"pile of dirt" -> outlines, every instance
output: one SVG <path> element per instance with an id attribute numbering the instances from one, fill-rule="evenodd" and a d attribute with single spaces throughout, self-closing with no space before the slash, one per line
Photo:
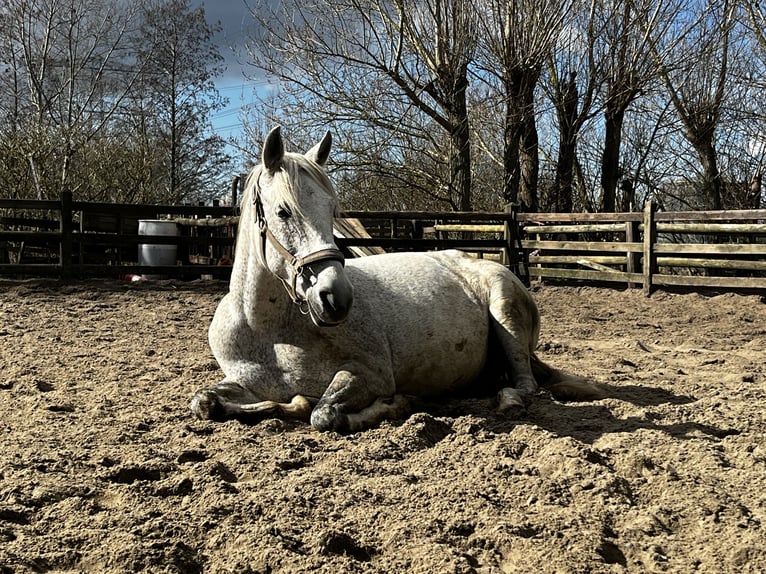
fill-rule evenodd
<path id="1" fill-rule="evenodd" d="M 206 329 L 226 286 L 220 283 L 0 282 L 0 573 L 45 572 L 177 572 L 181 573 L 352 572 L 382 573 L 621 572 L 761 572 L 766 570 L 766 420 L 766 305 L 762 296 L 655 293 L 650 299 L 635 291 L 548 287 L 534 290 L 543 315 L 540 354 L 547 362 L 603 383 L 610 397 L 589 403 L 562 404 L 541 393 L 521 421 L 498 416 L 489 400 L 473 399 L 426 402 L 408 419 L 347 436 L 316 432 L 305 424 L 268 420 L 252 425 L 196 421 L 187 406 L 194 391 L 222 377 L 207 345 Z"/>

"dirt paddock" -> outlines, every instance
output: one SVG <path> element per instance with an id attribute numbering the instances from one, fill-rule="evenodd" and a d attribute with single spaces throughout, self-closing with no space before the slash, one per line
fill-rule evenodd
<path id="1" fill-rule="evenodd" d="M 546 287 L 534 291 L 542 312 L 541 356 L 557 367 L 588 376 L 605 385 L 610 398 L 590 403 L 562 404 L 541 393 L 523 420 L 505 420 L 483 399 L 423 402 L 410 418 L 350 436 L 318 433 L 304 424 L 268 420 L 252 425 L 192 420 L 187 403 L 195 390 L 221 377 L 205 340 L 208 323 L 227 286 L 220 283 L 160 283 L 141 285 L 107 282 L 0 281 L 0 573 L 85 572 L 273 573 L 280 572 L 450 573 L 561 572 L 581 573 L 660 572 L 753 573 L 766 571 L 766 301 L 763 296 L 654 293 L 648 300 L 639 291 Z"/>

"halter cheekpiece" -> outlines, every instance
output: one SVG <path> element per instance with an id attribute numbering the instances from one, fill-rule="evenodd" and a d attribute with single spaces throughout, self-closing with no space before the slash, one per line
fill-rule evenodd
<path id="1" fill-rule="evenodd" d="M 255 210 L 255 222 L 259 229 L 260 239 L 258 246 L 260 259 L 267 268 L 265 254 L 267 242 L 281 255 L 293 270 L 292 279 L 288 280 L 271 271 L 273 275 L 281 281 L 292 301 L 301 306 L 301 311 L 305 313 L 309 312 L 303 307 L 306 300 L 298 295 L 296 288 L 298 278 L 302 276 L 305 266 L 322 261 L 339 261 L 341 265 L 345 265 L 345 257 L 339 249 L 330 248 L 319 250 L 302 257 L 297 257 L 286 248 L 282 244 L 269 228 L 265 217 L 265 213 L 260 194 L 259 176 L 254 187 L 254 194 L 253 203 Z"/>

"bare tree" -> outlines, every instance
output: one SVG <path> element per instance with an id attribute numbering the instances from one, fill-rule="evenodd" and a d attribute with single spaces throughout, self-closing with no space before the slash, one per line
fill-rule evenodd
<path id="1" fill-rule="evenodd" d="M 620 153 L 625 115 L 629 107 L 656 79 L 656 64 L 651 54 L 650 41 L 652 37 L 662 36 L 666 33 L 668 24 L 678 12 L 678 0 L 618 0 L 614 2 L 606 2 L 598 13 L 603 20 L 603 45 L 600 50 L 603 58 L 606 81 L 604 99 L 604 142 L 601 166 L 601 190 L 598 210 L 608 212 L 615 211 L 618 183 L 623 175 L 620 163 Z"/>
<path id="2" fill-rule="evenodd" d="M 493 85 L 498 84 L 505 105 L 503 127 L 503 196 L 507 202 L 520 202 L 526 210 L 536 211 L 538 206 L 537 183 L 539 164 L 535 108 L 535 91 L 543 68 L 560 35 L 572 6 L 572 0 L 555 0 L 547 3 L 534 0 L 491 0 L 483 3 L 484 17 L 479 20 L 482 32 L 481 74 L 483 79 Z"/>
<path id="3" fill-rule="evenodd" d="M 210 32 L 200 8 L 193 12 L 183 0 L 148 0 L 142 4 L 93 0 L 10 0 L 0 8 L 0 73 L 5 81 L 0 84 L 0 113 L 5 121 L 0 126 L 0 182 L 5 183 L 3 193 L 25 198 L 36 187 L 38 196 L 57 197 L 61 190 L 76 191 L 78 198 L 102 201 L 175 201 L 213 187 L 212 179 L 228 178 L 222 140 L 210 134 L 210 113 L 219 102 L 211 80 L 218 60 L 211 60 Z M 171 92 L 170 106 L 158 95 Z M 173 192 L 155 193 L 166 188 Z"/>
<path id="4" fill-rule="evenodd" d="M 680 29 L 671 37 L 655 38 L 651 45 L 655 62 L 676 112 L 684 128 L 684 134 L 698 155 L 703 172 L 704 208 L 720 210 L 723 206 L 723 182 L 718 163 L 715 134 L 721 120 L 722 108 L 726 98 L 729 75 L 730 42 L 735 19 L 734 5 L 728 0 L 721 2 L 711 0 L 687 22 L 679 18 L 676 22 Z"/>
<path id="5" fill-rule="evenodd" d="M 413 3 L 402 0 L 345 0 L 324 4 L 314 12 L 299 0 L 282 2 L 279 13 L 263 2 L 252 11 L 266 33 L 261 39 L 254 39 L 250 51 L 253 63 L 279 82 L 280 98 L 284 120 L 323 126 L 332 121 L 343 122 L 345 132 L 338 142 L 353 154 L 353 168 L 394 185 L 399 177 L 407 187 L 418 187 L 423 193 L 456 209 L 471 210 L 471 154 L 466 93 L 468 86 L 468 69 L 473 58 L 475 25 L 471 0 L 429 0 Z M 424 150 L 414 158 L 409 152 L 413 149 Z"/>
<path id="6" fill-rule="evenodd" d="M 221 109 L 225 103 L 215 87 L 213 79 L 222 72 L 223 59 L 213 41 L 214 27 L 208 24 L 202 7 L 193 8 L 188 0 L 144 0 L 141 13 L 143 25 L 137 40 L 137 56 L 142 70 L 137 87 L 131 94 L 131 120 L 138 136 L 136 144 L 150 147 L 154 157 L 167 167 L 161 171 L 162 182 L 155 177 L 152 185 L 164 187 L 160 195 L 164 201 L 178 202 L 189 199 L 190 194 L 202 195 L 215 187 L 224 170 L 228 168 L 230 158 L 225 154 L 223 140 L 213 133 L 210 121 L 211 114 Z"/>
<path id="7" fill-rule="evenodd" d="M 59 143 L 56 149 L 48 149 L 56 155 L 54 163 L 59 174 L 56 188 L 76 188 L 77 184 L 71 180 L 72 164 L 75 157 L 114 118 L 138 73 L 127 66 L 130 56 L 123 42 L 135 24 L 134 13 L 105 0 L 96 0 L 85 5 L 81 0 L 10 0 L 7 9 L 10 38 L 16 48 L 10 49 L 20 66 L 28 94 L 23 99 L 30 107 L 32 121 L 38 133 L 55 129 Z M 43 163 L 50 158 L 40 158 Z"/>
<path id="8" fill-rule="evenodd" d="M 766 67 L 766 5 L 756 0 L 743 0 L 744 5 L 747 16 L 747 34 L 755 43 L 753 50 L 752 67 L 746 73 L 746 82 L 753 93 L 747 100 L 751 107 L 755 107 L 751 120 L 746 126 L 754 126 L 748 133 L 748 153 L 755 165 L 750 167 L 749 188 L 749 197 L 745 203 L 745 207 L 760 208 L 763 191 L 763 175 L 766 168 L 766 104 L 761 96 L 766 90 L 766 81 L 762 72 Z"/>
<path id="9" fill-rule="evenodd" d="M 571 212 L 574 206 L 575 167 L 577 160 L 577 142 L 583 125 L 601 109 L 596 104 L 596 97 L 604 80 L 603 59 L 598 52 L 598 39 L 601 35 L 600 20 L 595 15 L 595 11 L 603 9 L 603 4 L 597 0 L 593 0 L 589 5 L 576 4 L 571 21 L 562 31 L 554 51 L 549 55 L 547 80 L 542 85 L 555 110 L 558 132 L 558 145 L 553 186 L 550 197 L 547 202 L 552 211 Z M 593 211 L 593 206 L 581 189 L 578 199 L 579 206 Z"/>

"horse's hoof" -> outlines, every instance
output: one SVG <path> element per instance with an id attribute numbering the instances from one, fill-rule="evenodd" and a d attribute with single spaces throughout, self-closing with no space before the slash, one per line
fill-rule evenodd
<path id="1" fill-rule="evenodd" d="M 511 420 L 519 420 L 526 419 L 528 414 L 526 407 L 522 406 L 515 405 L 511 406 L 507 406 L 502 409 L 498 409 L 499 413 L 506 419 Z"/>
<path id="2" fill-rule="evenodd" d="M 527 414 L 526 404 L 524 399 L 526 395 L 522 395 L 517 389 L 511 388 L 505 388 L 498 392 L 497 398 L 498 404 L 497 410 L 507 418 L 516 419 L 524 418 Z"/>
<path id="3" fill-rule="evenodd" d="M 349 421 L 348 416 L 340 412 L 339 407 L 332 405 L 319 405 L 311 412 L 310 422 L 313 427 L 318 430 L 323 432 L 332 431 L 344 433 L 349 431 Z"/>
<path id="4" fill-rule="evenodd" d="M 221 403 L 219 396 L 212 389 L 203 389 L 198 391 L 192 398 L 190 406 L 193 413 L 196 417 L 202 420 L 214 420 L 219 421 L 225 419 L 225 409 Z"/>

